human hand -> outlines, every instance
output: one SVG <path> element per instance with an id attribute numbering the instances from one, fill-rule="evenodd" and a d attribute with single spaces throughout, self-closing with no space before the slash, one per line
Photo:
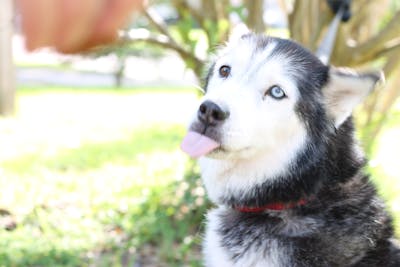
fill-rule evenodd
<path id="1" fill-rule="evenodd" d="M 117 39 L 117 30 L 125 24 L 128 20 L 133 11 L 141 10 L 144 0 L 37 0 L 16 0 L 18 8 L 22 18 L 22 29 L 26 39 L 26 45 L 29 50 L 33 50 L 41 47 L 50 46 L 63 53 L 74 53 L 84 51 L 98 45 L 109 43 Z"/>

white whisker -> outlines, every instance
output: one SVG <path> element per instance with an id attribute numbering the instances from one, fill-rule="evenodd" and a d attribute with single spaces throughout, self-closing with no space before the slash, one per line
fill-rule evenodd
<path id="1" fill-rule="evenodd" d="M 190 85 L 194 87 L 203 93 L 205 93 L 205 89 L 200 86 L 196 84 L 192 84 Z"/>

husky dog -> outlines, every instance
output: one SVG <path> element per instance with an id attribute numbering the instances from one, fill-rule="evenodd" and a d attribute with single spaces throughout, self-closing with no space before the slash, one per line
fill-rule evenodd
<path id="1" fill-rule="evenodd" d="M 208 72 L 205 87 L 206 92 L 181 146 L 183 150 L 193 157 L 198 157 L 203 181 L 209 197 L 218 206 L 208 213 L 204 247 L 205 265 L 210 267 L 325 266 L 400 266 L 400 250 L 394 242 L 391 220 L 368 177 L 363 170 L 366 162 L 354 139 L 354 131 L 351 117 L 352 109 L 368 95 L 380 79 L 380 73 L 359 73 L 346 69 L 340 69 L 324 65 L 311 53 L 293 41 L 248 33 L 228 43 L 217 55 Z"/>

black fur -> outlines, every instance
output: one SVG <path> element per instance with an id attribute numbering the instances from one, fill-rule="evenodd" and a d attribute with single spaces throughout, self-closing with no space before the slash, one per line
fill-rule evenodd
<path id="1" fill-rule="evenodd" d="M 231 211 L 221 214 L 221 225 L 219 233 L 222 237 L 222 246 L 233 252 L 230 256 L 235 261 L 252 246 L 259 243 L 259 247 L 269 247 L 265 243 L 272 239 L 276 239 L 282 248 L 289 248 L 288 255 L 291 255 L 290 266 L 400 266 L 400 251 L 389 239 L 393 235 L 390 218 L 385 211 L 383 204 L 376 195 L 375 189 L 366 176 L 359 174 L 344 183 L 332 183 L 328 186 L 324 186 L 314 199 L 305 205 L 286 211 L 282 211 L 277 214 L 264 213 L 256 214 Z M 286 229 L 292 220 L 299 219 L 310 218 L 309 232 L 299 234 L 294 232 L 290 233 Z"/>
<path id="2" fill-rule="evenodd" d="M 207 72 L 204 80 L 205 80 L 203 88 L 204 88 L 204 92 L 207 92 L 208 83 L 212 76 L 214 71 L 215 65 L 214 61 L 210 66 Z"/>
<path id="3" fill-rule="evenodd" d="M 301 98 L 295 110 L 307 127 L 309 138 L 307 147 L 299 154 L 287 176 L 268 179 L 264 183 L 234 194 L 225 195 L 219 202 L 231 207 L 244 206 L 261 206 L 275 202 L 296 202 L 302 199 L 308 199 L 308 204 L 280 212 L 244 213 L 231 209 L 219 215 L 221 223 L 219 233 L 222 239 L 222 246 L 228 250 L 233 261 L 237 261 L 251 246 L 268 247 L 268 242 L 272 238 L 278 242 L 280 246 L 287 249 L 292 258 L 290 266 L 400 266 L 400 250 L 390 239 L 393 235 L 391 219 L 385 210 L 385 206 L 379 198 L 373 185 L 363 170 L 366 160 L 354 151 L 353 126 L 351 118 L 347 119 L 337 130 L 326 113 L 321 90 L 328 81 L 329 67 L 325 66 L 307 50 L 293 42 L 281 39 L 274 39 L 278 44 L 271 56 L 283 54 L 292 60 L 293 70 L 289 70 L 288 75 L 292 75 L 297 82 Z M 288 225 L 299 219 L 309 219 L 309 232 L 301 233 L 291 233 Z M 263 49 L 269 42 L 270 38 L 256 35 L 247 35 L 242 38 L 256 38 L 257 49 Z M 213 64 L 207 78 L 211 77 L 214 66 Z"/>

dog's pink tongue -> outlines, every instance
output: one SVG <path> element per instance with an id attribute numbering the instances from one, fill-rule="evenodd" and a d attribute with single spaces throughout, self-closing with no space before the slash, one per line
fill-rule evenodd
<path id="1" fill-rule="evenodd" d="M 181 144 L 181 149 L 192 157 L 195 158 L 205 155 L 220 146 L 220 144 L 206 136 L 200 134 L 196 132 L 191 131 L 190 130 L 184 138 Z"/>

